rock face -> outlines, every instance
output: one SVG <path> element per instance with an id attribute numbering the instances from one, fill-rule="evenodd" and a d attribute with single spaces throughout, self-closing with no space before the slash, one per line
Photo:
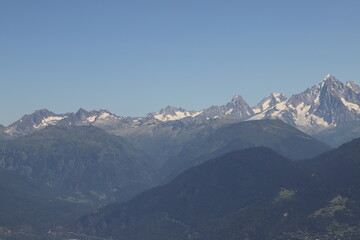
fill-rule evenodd
<path id="1" fill-rule="evenodd" d="M 284 101 L 288 99 L 287 98 L 285 94 L 277 93 L 271 93 L 269 96 L 264 98 L 257 106 L 252 109 L 255 112 L 253 113 L 258 113 L 263 112 L 274 106 L 279 103 Z"/>

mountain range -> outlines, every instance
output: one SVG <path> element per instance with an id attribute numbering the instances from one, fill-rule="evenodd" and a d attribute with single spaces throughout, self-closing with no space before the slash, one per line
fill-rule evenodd
<path id="1" fill-rule="evenodd" d="M 341 126 L 349 122 L 360 121 L 360 87 L 354 82 L 342 83 L 333 76 L 329 74 L 318 84 L 300 93 L 287 98 L 284 94 L 277 93 L 273 93 L 263 99 L 255 107 L 250 107 L 240 95 L 235 95 L 230 102 L 220 106 L 214 106 L 198 111 L 188 111 L 184 109 L 169 106 L 156 113 L 150 113 L 143 117 L 120 117 L 106 110 L 92 111 L 89 112 L 83 109 L 79 109 L 76 113 L 56 114 L 45 109 L 39 110 L 31 114 L 23 116 L 22 118 L 8 126 L 0 128 L 0 138 L 7 139 L 22 136 L 39 130 L 49 125 L 93 125 L 102 128 L 111 133 L 122 136 L 137 135 L 144 128 L 153 130 L 161 128 L 162 124 L 168 122 L 176 128 L 177 120 L 186 123 L 193 122 L 197 123 L 215 119 L 238 121 L 268 119 L 279 119 L 309 134 L 316 136 L 321 132 Z M 334 145 L 330 138 L 336 138 L 340 140 L 342 132 L 336 131 L 327 131 L 326 137 L 322 140 L 330 139 L 329 143 Z M 346 138 L 341 142 L 335 142 L 336 146 L 352 139 Z"/>

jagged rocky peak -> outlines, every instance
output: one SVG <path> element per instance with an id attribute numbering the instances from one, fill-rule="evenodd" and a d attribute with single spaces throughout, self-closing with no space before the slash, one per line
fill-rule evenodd
<path id="1" fill-rule="evenodd" d="M 20 134 L 27 134 L 32 132 L 35 130 L 41 129 L 49 125 L 53 125 L 55 124 L 66 117 L 65 115 L 59 115 L 52 112 L 46 109 L 39 109 L 41 110 L 37 110 L 33 113 L 24 115 L 23 117 L 6 128 L 5 132 L 8 134 L 13 135 Z"/>
<path id="2" fill-rule="evenodd" d="M 88 113 L 88 111 L 81 107 L 80 107 L 76 113 Z"/>
<path id="3" fill-rule="evenodd" d="M 346 86 L 355 92 L 359 94 L 360 92 L 360 87 L 353 81 L 348 81 L 346 84 Z"/>
<path id="4" fill-rule="evenodd" d="M 341 93 L 344 91 L 345 85 L 333 76 L 334 75 L 328 74 L 319 85 L 322 90 L 330 93 L 337 94 Z"/>
<path id="5" fill-rule="evenodd" d="M 229 115 L 236 118 L 241 119 L 245 119 L 254 114 L 253 110 L 251 108 L 242 97 L 241 95 L 237 94 L 231 99 L 231 102 L 227 103 L 224 110 L 225 110 L 224 116 L 225 115 Z M 223 114 L 219 114 L 219 117 L 223 116 L 221 115 Z"/>
<path id="6" fill-rule="evenodd" d="M 81 125 L 86 124 L 90 124 L 94 123 L 98 121 L 102 121 L 103 122 L 110 119 L 114 120 L 118 119 L 122 119 L 119 117 L 107 110 L 94 110 L 89 112 L 82 108 L 80 108 L 76 113 L 71 116 L 69 120 L 70 124 Z"/>
<path id="7" fill-rule="evenodd" d="M 274 106 L 279 103 L 287 100 L 287 98 L 285 94 L 275 92 L 273 93 L 272 93 L 260 101 L 253 109 L 254 113 L 258 113 L 266 110 Z"/>
<path id="8" fill-rule="evenodd" d="M 281 93 L 273 92 L 275 93 L 271 93 L 269 96 L 275 99 L 279 102 L 284 101 L 288 98 L 287 97 L 285 94 Z"/>
<path id="9" fill-rule="evenodd" d="M 33 114 L 47 115 L 51 115 L 54 114 L 54 113 L 45 108 L 44 109 L 40 109 L 35 111 Z"/>
<path id="10" fill-rule="evenodd" d="M 229 104 L 231 103 L 232 104 L 236 106 L 246 106 L 247 104 L 245 100 L 243 99 L 241 95 L 237 94 L 233 96 L 230 103 L 227 103 Z"/>
<path id="11" fill-rule="evenodd" d="M 146 118 L 149 119 L 156 119 L 162 121 L 167 121 L 178 120 L 191 117 L 194 117 L 200 114 L 202 112 L 200 111 L 188 111 L 182 108 L 179 108 L 171 106 L 167 106 L 167 107 L 160 110 L 159 112 L 155 113 L 151 113 L 147 114 Z"/>
<path id="12" fill-rule="evenodd" d="M 247 105 L 246 101 L 243 99 L 241 95 L 237 94 L 233 96 L 231 100 L 232 101 L 227 104 L 233 104 L 235 106 L 240 106 Z"/>
<path id="13" fill-rule="evenodd" d="M 82 108 L 81 108 L 74 114 L 77 116 L 81 118 L 88 116 L 90 113 L 84 109 Z"/>
<path id="14" fill-rule="evenodd" d="M 340 82 L 331 74 L 327 74 L 323 80 L 323 82 Z"/>
<path id="15" fill-rule="evenodd" d="M 176 115 L 176 112 L 183 112 L 187 111 L 185 110 L 184 109 L 171 106 L 167 106 L 166 108 L 161 109 L 159 113 L 161 114 L 172 115 L 172 116 Z"/>
<path id="16" fill-rule="evenodd" d="M 242 95 L 236 94 L 232 97 L 231 102 L 233 103 L 240 102 L 244 101 L 242 97 L 240 96 Z"/>
<path id="17" fill-rule="evenodd" d="M 266 110 L 259 113 L 250 119 L 278 118 L 306 132 L 311 133 L 327 128 L 336 126 L 340 123 L 351 121 L 360 120 L 360 95 L 356 90 L 356 84 L 352 83 L 344 84 L 338 80 L 333 75 L 329 74 L 320 83 L 308 89 L 301 93 L 292 96 L 287 101 L 281 102 Z"/>

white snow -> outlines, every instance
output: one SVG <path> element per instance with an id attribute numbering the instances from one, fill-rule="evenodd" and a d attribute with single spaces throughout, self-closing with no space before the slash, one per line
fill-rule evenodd
<path id="1" fill-rule="evenodd" d="M 295 118 L 295 123 L 302 126 L 309 125 L 308 113 L 309 109 L 310 109 L 311 105 L 304 106 L 306 105 L 303 102 L 296 107 L 297 116 Z"/>
<path id="2" fill-rule="evenodd" d="M 272 94 L 275 99 L 278 103 L 281 102 L 281 98 L 280 100 L 281 94 L 276 92 Z"/>
<path id="3" fill-rule="evenodd" d="M 153 117 L 161 121 L 169 121 L 178 120 L 187 117 L 194 117 L 202 113 L 201 111 L 199 112 L 187 112 L 177 111 L 176 110 L 175 115 L 165 115 L 165 113 L 161 114 L 157 114 Z"/>
<path id="4" fill-rule="evenodd" d="M 269 108 L 269 105 L 271 101 L 271 99 L 269 99 L 265 101 L 262 105 L 262 109 L 265 110 Z"/>
<path id="5" fill-rule="evenodd" d="M 41 122 L 40 124 L 32 126 L 37 129 L 38 128 L 46 127 L 46 126 L 50 125 L 54 125 L 59 121 L 63 119 L 67 118 L 67 116 L 49 116 L 51 117 L 44 118 Z"/>
<path id="6" fill-rule="evenodd" d="M 275 92 L 274 92 L 273 95 L 274 97 L 278 97 L 282 94 Z"/>
<path id="7" fill-rule="evenodd" d="M 313 114 L 311 114 L 310 117 L 313 123 L 315 123 L 317 125 L 321 125 L 325 127 L 328 127 L 329 125 L 329 123 L 324 120 L 324 119 L 317 116 Z"/>
<path id="8" fill-rule="evenodd" d="M 358 114 L 360 114 L 360 109 L 359 105 L 358 105 L 354 103 L 348 102 L 342 97 L 341 100 L 344 105 L 351 111 L 352 110 L 356 112 Z"/>
<path id="9" fill-rule="evenodd" d="M 255 114 L 256 112 L 256 114 L 261 112 L 261 109 L 257 108 L 253 108 L 255 109 L 252 109 Z"/>
<path id="10" fill-rule="evenodd" d="M 87 120 L 87 122 L 94 122 L 96 119 L 96 115 L 94 116 L 89 117 L 85 120 Z"/>
<path id="11" fill-rule="evenodd" d="M 320 95 L 318 93 L 314 101 L 315 104 L 319 104 L 320 100 L 319 102 Z"/>
<path id="12" fill-rule="evenodd" d="M 331 74 L 327 74 L 325 78 L 325 79 L 333 77 Z"/>
<path id="13" fill-rule="evenodd" d="M 286 110 L 287 108 L 287 102 L 289 101 L 285 101 L 281 102 L 277 104 L 276 104 L 274 108 L 279 111 Z"/>
<path id="14" fill-rule="evenodd" d="M 104 119 L 110 117 L 111 116 L 113 115 L 111 115 L 107 112 L 103 112 L 102 114 L 98 116 L 98 119 Z"/>
<path id="15" fill-rule="evenodd" d="M 13 127 L 7 129 L 3 132 L 10 134 L 13 133 L 16 129 L 17 128 L 13 126 Z"/>
<path id="16" fill-rule="evenodd" d="M 232 113 L 233 111 L 233 109 L 229 109 L 225 114 L 226 115 L 228 115 Z"/>

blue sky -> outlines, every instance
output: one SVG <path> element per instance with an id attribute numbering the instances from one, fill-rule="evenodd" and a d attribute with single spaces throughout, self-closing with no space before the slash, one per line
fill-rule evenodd
<path id="1" fill-rule="evenodd" d="M 252 106 L 271 92 L 282 92 L 290 96 L 320 82 L 326 74 L 331 73 L 341 81 L 350 81 L 360 82 L 360 1 L 321 0 L 303 1 L 276 0 L 268 1 L 245 0 L 229 1 L 194 0 L 164 1 L 133 1 L 89 0 L 33 1 L 1 0 L 0 5 L 0 123 L 6 125 L 37 109 L 46 108 L 56 113 L 73 112 L 81 107 L 88 110 L 106 109 L 121 116 L 140 116 L 169 105 L 198 110 L 214 105 L 226 104 L 234 94 L 239 93 Z"/>

